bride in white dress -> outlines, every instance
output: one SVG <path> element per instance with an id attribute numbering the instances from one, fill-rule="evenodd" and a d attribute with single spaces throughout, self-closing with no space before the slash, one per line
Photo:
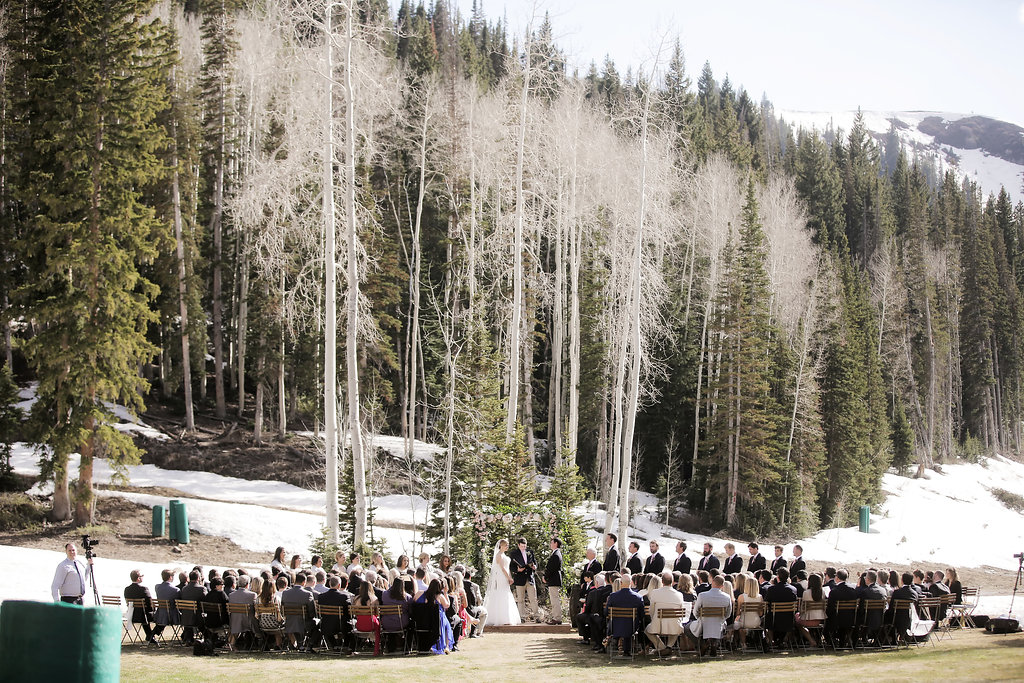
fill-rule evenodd
<path id="1" fill-rule="evenodd" d="M 484 606 L 487 610 L 486 625 L 517 625 L 521 623 L 520 614 L 511 588 L 512 580 L 510 572 L 510 559 L 504 554 L 509 545 L 507 539 L 502 539 L 496 544 L 484 600 Z"/>

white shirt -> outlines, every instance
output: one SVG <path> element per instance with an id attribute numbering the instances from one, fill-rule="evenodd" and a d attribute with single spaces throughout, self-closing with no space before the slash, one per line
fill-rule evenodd
<path id="1" fill-rule="evenodd" d="M 87 570 L 84 564 L 77 560 L 66 559 L 58 564 L 51 587 L 52 598 L 56 603 L 62 596 L 73 597 L 79 597 L 85 594 L 85 579 Z"/>
<path id="2" fill-rule="evenodd" d="M 357 563 L 353 563 L 348 565 L 346 573 L 351 574 L 353 571 L 358 570 L 362 571 L 361 565 Z"/>
<path id="3" fill-rule="evenodd" d="M 329 591 L 328 585 L 318 583 L 313 586 L 312 589 L 314 593 L 319 594 Z"/>

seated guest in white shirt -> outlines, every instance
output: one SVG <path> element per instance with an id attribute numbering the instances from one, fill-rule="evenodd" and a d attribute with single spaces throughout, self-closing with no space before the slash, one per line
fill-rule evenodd
<path id="1" fill-rule="evenodd" d="M 671 572 L 666 572 L 660 577 L 652 576 L 648 587 L 649 615 L 651 620 L 645 630 L 648 637 L 655 649 L 662 652 L 672 647 L 683 632 L 682 620 L 678 618 L 664 619 L 659 619 L 658 611 L 662 609 L 686 609 L 683 594 L 673 588 L 672 583 L 673 577 Z M 665 636 L 667 640 L 663 641 L 661 636 Z"/>
<path id="2" fill-rule="evenodd" d="M 723 576 L 717 575 L 712 580 L 710 589 L 699 594 L 693 608 L 695 615 L 699 615 L 703 607 L 714 608 L 721 607 L 725 609 L 725 618 L 696 617 L 690 622 L 688 630 L 691 638 L 697 643 L 699 638 L 716 640 L 721 639 L 725 626 L 725 621 L 732 614 L 733 602 L 733 597 L 724 593 L 725 580 Z M 716 654 L 717 647 L 712 646 L 712 654 Z"/>

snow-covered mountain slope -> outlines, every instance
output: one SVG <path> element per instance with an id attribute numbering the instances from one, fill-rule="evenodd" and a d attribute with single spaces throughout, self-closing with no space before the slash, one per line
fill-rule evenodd
<path id="1" fill-rule="evenodd" d="M 894 132 L 909 156 L 932 160 L 940 174 L 953 167 L 961 177 L 967 177 L 979 184 L 985 195 L 998 192 L 1002 185 L 1016 202 L 1024 196 L 1024 127 L 987 117 L 943 112 L 913 111 L 863 111 L 864 124 L 873 137 L 885 147 L 890 132 Z M 796 128 L 814 129 L 825 135 L 842 133 L 845 137 L 852 128 L 857 111 L 828 112 L 814 112 L 783 110 L 777 113 L 787 123 Z"/>

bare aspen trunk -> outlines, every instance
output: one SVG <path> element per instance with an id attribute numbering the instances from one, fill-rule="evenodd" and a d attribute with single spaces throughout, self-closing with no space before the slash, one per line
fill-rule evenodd
<path id="1" fill-rule="evenodd" d="M 696 476 L 697 470 L 700 435 L 700 423 L 699 419 L 701 404 L 701 392 L 708 337 L 708 323 L 712 310 L 712 299 L 710 293 L 705 305 L 701 336 L 701 344 L 698 361 L 698 373 L 694 407 L 694 438 L 691 465 L 691 480 Z"/>
<path id="2" fill-rule="evenodd" d="M 619 491 L 621 476 L 621 463 L 623 419 L 623 395 L 627 361 L 627 347 L 628 341 L 623 334 L 619 344 L 618 358 L 616 365 L 616 375 L 612 393 L 611 417 L 613 422 L 612 429 L 610 479 L 606 502 L 605 531 L 608 534 L 616 518 L 616 505 L 619 499 Z"/>
<path id="3" fill-rule="evenodd" d="M 286 372 L 285 361 L 286 356 L 285 333 L 285 325 L 282 323 L 279 341 L 278 388 L 278 429 L 279 435 L 282 440 L 287 436 L 287 430 Z M 279 276 L 279 287 L 282 304 L 284 304 L 285 292 L 285 277 L 283 269 Z"/>
<path id="4" fill-rule="evenodd" d="M 569 364 L 570 372 L 568 392 L 568 447 L 571 459 L 570 464 L 576 464 L 577 460 L 579 421 L 579 388 L 581 369 L 581 332 L 579 280 L 581 265 L 581 246 L 582 232 L 576 217 L 576 202 L 578 170 L 575 145 L 570 180 L 570 217 L 568 222 L 570 257 L 570 283 L 569 306 L 570 310 L 569 333 Z"/>
<path id="5" fill-rule="evenodd" d="M 412 306 L 411 318 L 409 323 L 411 331 L 410 354 L 410 379 L 408 395 L 408 423 L 410 427 L 410 435 L 414 433 L 416 404 L 416 382 L 417 352 L 419 344 L 420 289 L 421 267 L 421 249 L 420 240 L 425 189 L 425 175 L 426 147 L 430 100 L 428 92 L 424 104 L 419 151 L 419 187 L 411 249 L 413 268 L 411 288 Z M 406 438 L 406 456 L 412 458 L 413 438 Z"/>
<path id="6" fill-rule="evenodd" d="M 263 441 L 264 423 L 264 415 L 265 383 L 263 379 L 263 373 L 265 366 L 265 353 L 259 352 L 257 362 L 257 373 L 254 414 L 254 430 L 253 434 L 254 442 L 258 445 L 262 445 Z"/>
<path id="7" fill-rule="evenodd" d="M 337 285 L 336 244 L 333 165 L 334 155 L 333 109 L 332 5 L 328 1 L 325 11 L 325 38 L 327 69 L 326 92 L 325 146 L 323 156 L 323 186 L 322 191 L 324 231 L 324 274 L 325 278 L 324 313 L 324 375 L 323 380 L 326 489 L 326 505 L 325 522 L 331 542 L 335 545 L 339 544 L 338 468 L 337 372 L 336 363 L 337 337 L 337 315 L 336 311 Z"/>
<path id="8" fill-rule="evenodd" d="M 530 59 L 524 61 L 523 79 L 520 95 L 520 112 L 516 154 L 515 187 L 515 209 L 513 259 L 513 299 L 511 303 L 512 315 L 509 338 L 509 383 L 506 425 L 506 441 L 510 440 L 515 431 L 519 398 L 520 370 L 520 339 L 522 322 L 523 292 L 523 255 L 524 245 L 523 228 L 525 209 L 523 177 L 528 96 L 531 76 Z"/>
<path id="9" fill-rule="evenodd" d="M 240 231 L 240 245 L 241 257 L 239 261 L 240 268 L 238 310 L 237 325 L 237 378 L 238 404 L 237 413 L 240 418 L 244 415 L 246 393 L 245 386 L 245 377 L 247 353 L 247 328 L 249 281 L 249 257 L 246 245 L 247 235 L 246 231 Z"/>
<path id="10" fill-rule="evenodd" d="M 214 363 L 215 393 L 215 413 L 218 418 L 226 418 L 226 403 L 224 379 L 223 337 L 222 269 L 223 265 L 223 235 L 222 224 L 224 193 L 224 156 L 226 152 L 225 130 L 226 126 L 226 107 L 225 96 L 222 91 L 219 114 L 221 119 L 218 157 L 213 190 L 214 199 L 210 222 L 210 231 L 213 239 L 212 288 L 212 336 Z"/>
<path id="11" fill-rule="evenodd" d="M 187 280 L 180 192 L 176 133 L 172 140 L 172 197 L 174 232 L 175 230 L 180 326 L 180 340 L 182 352 L 182 381 L 184 390 L 185 410 L 185 430 L 189 433 L 195 432 L 192 391 L 191 359 L 187 291 Z"/>
<path id="12" fill-rule="evenodd" d="M 349 6 L 346 16 L 345 90 L 346 96 L 346 140 L 347 260 L 347 301 L 346 306 L 347 328 L 346 351 L 347 379 L 347 396 L 349 411 L 349 430 L 352 456 L 355 494 L 355 522 L 354 537 L 356 542 L 362 542 L 365 537 L 367 520 L 367 491 L 365 477 L 365 463 L 361 437 L 358 350 L 358 310 L 359 294 L 357 234 L 356 223 L 356 137 L 353 74 L 354 8 Z"/>
<path id="13" fill-rule="evenodd" d="M 562 464 L 562 362 L 564 338 L 564 315 L 563 306 L 565 290 L 563 247 L 564 237 L 564 214 L 561 210 L 562 196 L 559 191 L 559 212 L 556 224 L 555 265 L 555 288 L 551 353 L 552 363 L 549 398 L 550 414 L 549 435 L 549 447 L 553 449 L 556 464 Z"/>
<path id="14" fill-rule="evenodd" d="M 927 352 L 928 366 L 928 391 L 926 402 L 925 449 L 925 466 L 931 466 L 934 452 L 936 381 L 935 342 L 934 344 L 930 299 L 926 285 L 924 289 L 925 311 L 925 324 L 928 348 Z"/>

